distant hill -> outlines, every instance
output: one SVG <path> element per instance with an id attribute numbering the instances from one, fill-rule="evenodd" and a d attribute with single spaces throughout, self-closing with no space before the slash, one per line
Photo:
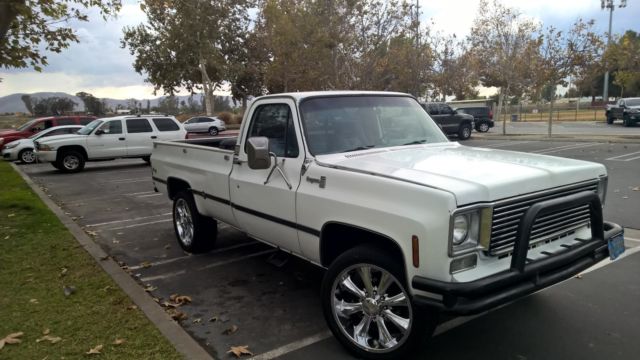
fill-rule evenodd
<path id="1" fill-rule="evenodd" d="M 0 98 L 0 114 L 5 113 L 28 112 L 21 98 L 24 93 L 17 93 L 1 97 Z M 84 105 L 81 99 L 73 95 L 61 92 L 39 92 L 37 93 L 28 94 L 33 98 L 61 97 L 68 98 L 77 104 L 74 110 L 77 111 L 84 111 Z M 130 99 L 117 99 L 105 98 L 108 107 L 114 110 L 119 105 L 127 109 Z M 134 99 L 141 104 L 142 109 L 147 107 L 147 100 L 150 100 L 150 107 L 154 107 L 158 105 L 159 101 L 166 97 L 158 97 L 152 99 Z M 180 102 L 183 101 L 187 102 L 189 95 L 177 96 Z M 201 94 L 195 94 L 193 99 L 200 103 Z M 225 96 L 229 105 L 234 106 L 230 96 Z"/>

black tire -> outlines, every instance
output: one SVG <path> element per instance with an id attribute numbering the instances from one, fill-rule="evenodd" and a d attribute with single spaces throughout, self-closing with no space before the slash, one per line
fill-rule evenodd
<path id="1" fill-rule="evenodd" d="M 209 135 L 214 136 L 218 135 L 219 131 L 217 127 L 212 127 L 208 129 L 208 131 Z"/>
<path id="2" fill-rule="evenodd" d="M 52 162 L 51 164 L 55 169 L 60 170 L 61 170 L 61 164 L 57 161 Z"/>
<path id="3" fill-rule="evenodd" d="M 458 138 L 461 140 L 466 140 L 470 138 L 471 136 L 472 129 L 470 124 L 468 123 L 464 123 L 462 124 L 461 124 L 458 130 Z"/>
<path id="4" fill-rule="evenodd" d="M 20 151 L 18 155 L 18 159 L 24 164 L 32 164 L 36 162 L 35 153 L 34 155 L 33 149 L 28 148 Z"/>
<path id="5" fill-rule="evenodd" d="M 481 132 L 488 132 L 490 127 L 489 123 L 486 121 L 480 121 L 476 126 L 476 131 Z"/>
<path id="6" fill-rule="evenodd" d="M 173 200 L 173 217 L 174 231 L 179 244 L 183 250 L 192 253 L 206 253 L 214 248 L 217 236 L 217 222 L 213 219 L 203 216 L 198 211 L 192 193 L 186 190 L 178 193 Z M 183 237 L 185 225 L 182 216 L 188 216 L 191 223 L 191 236 Z M 180 210 L 184 204 L 188 210 L 188 214 L 180 215 Z"/>
<path id="7" fill-rule="evenodd" d="M 626 127 L 630 127 L 634 125 L 634 122 L 630 120 L 628 116 L 626 114 L 623 118 L 623 125 Z"/>
<path id="8" fill-rule="evenodd" d="M 372 246 L 358 246 L 340 255 L 329 267 L 323 278 L 321 290 L 321 301 L 325 319 L 331 331 L 341 344 L 351 353 L 359 358 L 379 360 L 384 359 L 401 359 L 416 346 L 431 336 L 438 322 L 438 311 L 428 308 L 415 306 L 409 294 L 402 262 L 389 256 L 389 252 Z M 378 315 L 366 314 L 372 311 L 370 307 L 371 301 L 382 301 L 388 295 L 398 293 L 398 289 L 406 293 L 406 305 L 398 306 L 396 311 L 404 311 L 409 320 L 408 326 L 405 332 L 400 332 L 400 327 L 396 327 L 393 323 L 387 322 L 385 328 L 397 344 L 388 349 L 380 348 L 379 340 L 367 337 L 364 343 L 379 349 L 365 349 L 362 343 L 358 344 L 347 332 L 342 321 L 353 326 L 355 334 L 355 324 L 364 322 L 365 317 L 373 318 L 372 322 L 365 335 L 366 336 L 375 324 L 375 332 L 380 336 L 378 320 L 388 318 L 383 313 L 389 309 L 381 304 L 376 304 L 374 308 Z M 345 304 L 354 300 L 344 298 L 355 295 L 337 283 L 341 279 L 345 279 L 345 273 L 360 265 L 369 266 L 374 270 L 369 273 L 373 284 L 377 283 L 373 289 L 377 289 L 381 284 L 382 270 L 392 275 L 392 285 L 388 287 L 384 294 L 378 294 L 374 291 L 375 300 L 368 298 L 360 298 L 361 310 L 354 311 L 346 321 L 334 311 L 338 304 Z M 362 278 L 353 279 L 353 284 L 358 280 L 363 284 Z M 357 285 L 358 288 L 362 287 L 367 288 L 363 285 Z M 377 278 L 375 271 L 379 271 Z M 388 324 L 392 324 L 388 329 Z"/>
<path id="9" fill-rule="evenodd" d="M 150 164 L 151 163 L 150 156 L 144 156 L 146 157 L 142 157 L 142 160 L 146 162 L 148 164 Z"/>
<path id="10" fill-rule="evenodd" d="M 59 170 L 66 173 L 75 173 L 83 170 L 86 161 L 83 155 L 79 152 L 73 150 L 69 150 L 64 152 L 58 156 L 58 162 L 60 166 Z"/>
<path id="11" fill-rule="evenodd" d="M 606 116 L 606 123 L 609 124 L 613 124 L 613 123 L 615 119 L 608 114 Z"/>

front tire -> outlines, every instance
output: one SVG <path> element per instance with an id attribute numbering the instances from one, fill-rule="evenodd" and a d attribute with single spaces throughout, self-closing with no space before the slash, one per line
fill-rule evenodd
<path id="1" fill-rule="evenodd" d="M 32 149 L 24 149 L 19 152 L 18 157 L 23 164 L 32 164 L 36 162 L 36 159 L 35 154 Z"/>
<path id="2" fill-rule="evenodd" d="M 148 164 L 150 164 L 151 163 L 150 156 L 144 156 L 146 157 L 142 157 L 142 160 Z"/>
<path id="3" fill-rule="evenodd" d="M 179 244 L 183 250 L 192 253 L 204 253 L 210 251 L 215 245 L 217 234 L 217 222 L 213 219 L 203 216 L 198 211 L 192 193 L 186 190 L 180 192 L 175 196 L 173 204 L 173 216 L 174 230 Z"/>
<path id="4" fill-rule="evenodd" d="M 66 151 L 60 156 L 59 160 L 60 170 L 66 173 L 75 173 L 80 171 L 84 169 L 85 164 L 85 160 L 83 155 L 76 151 Z"/>
<path id="5" fill-rule="evenodd" d="M 472 129 L 470 124 L 466 123 L 465 123 L 461 125 L 458 131 L 458 138 L 461 140 L 466 140 L 470 138 Z"/>
<path id="6" fill-rule="evenodd" d="M 626 114 L 623 118 L 623 125 L 626 127 L 630 127 L 634 125 L 634 123 Z"/>
<path id="7" fill-rule="evenodd" d="M 358 358 L 375 359 L 399 359 L 416 345 L 433 333 L 438 320 L 437 311 L 429 309 L 415 307 L 407 290 L 402 262 L 391 257 L 381 249 L 369 246 L 359 246 L 344 253 L 333 262 L 324 276 L 321 291 L 321 299 L 325 320 L 334 335 L 346 349 Z"/>
<path id="8" fill-rule="evenodd" d="M 210 127 L 208 131 L 209 135 L 214 136 L 218 135 L 219 131 L 218 128 L 214 127 Z"/>
<path id="9" fill-rule="evenodd" d="M 608 114 L 607 113 L 606 119 L 606 123 L 609 124 L 613 124 L 613 123 L 615 119 Z"/>

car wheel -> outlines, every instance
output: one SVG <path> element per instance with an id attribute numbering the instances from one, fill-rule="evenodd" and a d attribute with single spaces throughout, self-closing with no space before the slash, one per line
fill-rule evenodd
<path id="1" fill-rule="evenodd" d="M 613 124 L 614 120 L 613 116 L 612 118 L 609 114 L 607 114 L 606 119 L 606 123 L 609 124 Z"/>
<path id="2" fill-rule="evenodd" d="M 31 164 L 35 162 L 36 161 L 36 157 L 34 152 L 33 149 L 24 149 L 19 152 L 18 157 L 21 162 L 25 164 Z"/>
<path id="3" fill-rule="evenodd" d="M 477 130 L 477 131 L 482 132 L 488 132 L 490 127 L 488 123 L 489 122 L 483 121 L 478 125 Z"/>
<path id="4" fill-rule="evenodd" d="M 386 251 L 370 246 L 360 246 L 343 253 L 331 264 L 323 279 L 321 291 L 321 300 L 325 319 L 334 335 L 346 349 L 358 358 L 375 359 L 399 359 L 416 345 L 432 334 L 438 321 L 438 312 L 432 309 L 416 307 L 408 294 L 402 263 L 390 257 Z"/>
<path id="5" fill-rule="evenodd" d="M 150 164 L 151 163 L 150 156 L 144 156 L 146 157 L 142 157 L 142 160 L 146 162 L 148 164 Z"/>
<path id="6" fill-rule="evenodd" d="M 62 154 L 59 162 L 61 171 L 69 173 L 73 173 L 81 171 L 85 165 L 85 161 L 84 156 L 80 153 L 76 151 L 67 151 Z"/>
<path id="7" fill-rule="evenodd" d="M 214 127 L 210 127 L 212 128 L 209 128 L 208 132 L 211 136 L 215 136 L 218 135 L 218 128 Z"/>
<path id="8" fill-rule="evenodd" d="M 625 127 L 629 127 L 632 126 L 632 123 L 628 117 L 629 116 L 624 116 L 623 119 L 623 124 Z"/>
<path id="9" fill-rule="evenodd" d="M 472 129 L 470 125 L 471 124 L 465 123 L 461 125 L 458 131 L 458 138 L 461 140 L 466 140 L 470 138 Z"/>
<path id="10" fill-rule="evenodd" d="M 214 247 L 217 235 L 217 222 L 213 219 L 200 215 L 194 202 L 193 195 L 188 191 L 182 191 L 175 196 L 173 204 L 173 220 L 175 233 L 179 244 L 183 250 L 192 253 L 202 253 L 210 251 Z"/>

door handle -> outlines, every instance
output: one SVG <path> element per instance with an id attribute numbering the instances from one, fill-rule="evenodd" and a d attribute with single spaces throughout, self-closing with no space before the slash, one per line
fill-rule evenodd
<path id="1" fill-rule="evenodd" d="M 123 137 L 122 137 L 117 140 L 123 141 L 126 139 Z"/>
<path id="2" fill-rule="evenodd" d="M 157 139 L 157 136 L 151 136 L 151 139 Z"/>

